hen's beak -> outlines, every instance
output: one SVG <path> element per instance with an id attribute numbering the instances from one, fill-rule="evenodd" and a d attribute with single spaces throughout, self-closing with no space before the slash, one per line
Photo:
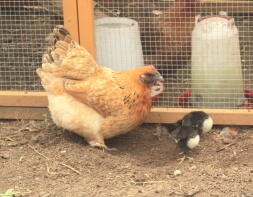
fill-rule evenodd
<path id="1" fill-rule="evenodd" d="M 160 73 L 156 73 L 155 76 L 155 80 L 162 82 L 164 82 L 164 79 Z"/>

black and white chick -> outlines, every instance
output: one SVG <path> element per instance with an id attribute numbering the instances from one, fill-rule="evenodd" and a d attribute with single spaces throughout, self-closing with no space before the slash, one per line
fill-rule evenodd
<path id="1" fill-rule="evenodd" d="M 163 125 L 168 129 L 169 134 L 172 138 L 179 146 L 181 148 L 184 150 L 194 149 L 195 147 L 199 145 L 200 137 L 203 133 L 206 133 L 211 130 L 213 125 L 213 121 L 211 117 L 206 113 L 202 111 L 194 111 L 187 114 L 181 119 L 176 122 L 176 123 L 170 125 L 168 124 Z"/>
<path id="2" fill-rule="evenodd" d="M 197 146 L 198 146 L 200 140 L 200 136 L 197 130 L 196 130 L 189 126 L 182 125 L 177 127 L 173 130 L 168 130 L 171 136 L 175 143 L 177 143 L 180 148 L 184 150 L 185 153 L 188 149 L 193 149 Z"/>
<path id="3" fill-rule="evenodd" d="M 194 111 L 187 114 L 182 118 L 181 122 L 182 126 L 190 126 L 194 129 L 198 131 L 199 135 L 201 135 L 208 132 L 212 129 L 213 125 L 213 119 L 206 113 L 202 111 Z"/>

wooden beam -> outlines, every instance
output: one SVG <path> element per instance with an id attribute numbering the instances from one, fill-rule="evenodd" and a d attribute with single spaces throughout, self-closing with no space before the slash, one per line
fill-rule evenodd
<path id="1" fill-rule="evenodd" d="M 238 3 L 237 2 L 241 3 L 250 2 L 246 0 L 198 0 L 201 2 L 207 2 L 214 3 L 212 2 L 225 3 L 236 3 L 234 2 Z"/>
<path id="2" fill-rule="evenodd" d="M 244 110 L 212 109 L 198 109 L 166 108 L 152 108 L 151 112 L 145 122 L 148 123 L 173 123 L 182 118 L 186 114 L 192 111 L 201 110 L 205 111 L 206 113 L 210 114 L 214 121 L 214 125 L 253 125 L 253 111 Z M 45 114 L 48 114 L 48 108 L 40 107 L 0 107 L 0 119 L 23 119 L 44 120 L 45 118 Z"/>
<path id="3" fill-rule="evenodd" d="M 199 0 L 199 2 L 209 2 L 214 3 L 212 2 L 225 3 L 223 2 L 229 3 L 242 2 L 242 3 L 245 2 L 249 2 L 252 0 Z M 160 0 L 162 1 L 169 2 L 174 2 L 178 0 Z"/>
<path id="4" fill-rule="evenodd" d="M 231 13 L 252 13 L 253 11 L 253 2 L 251 1 L 231 1 L 211 0 L 202 0 L 201 11 L 204 12 L 211 12 L 215 11 L 216 12 L 223 11 Z"/>
<path id="5" fill-rule="evenodd" d="M 77 9 L 78 5 L 77 4 L 77 0 L 63 0 L 63 6 L 64 20 L 64 24 L 65 28 L 69 31 L 73 39 L 79 43 L 80 43 L 79 36 L 78 18 L 78 13 Z"/>
<path id="6" fill-rule="evenodd" d="M 252 13 L 253 11 L 253 1 L 249 0 L 248 1 L 246 0 L 198 0 L 202 3 L 200 8 L 202 12 L 217 12 L 222 11 L 234 13 Z M 163 0 L 161 1 L 170 2 L 174 2 L 177 0 Z"/>
<path id="7" fill-rule="evenodd" d="M 214 121 L 214 124 L 231 125 L 253 125 L 253 110 L 248 110 L 226 109 L 206 109 L 174 108 L 153 108 L 150 113 L 145 122 L 148 123 L 173 123 L 180 119 L 186 114 L 192 111 L 197 111 L 201 110 L 206 112 L 206 113 L 210 114 Z"/>
<path id="8" fill-rule="evenodd" d="M 93 1 L 91 0 L 78 0 L 78 8 L 79 24 L 80 44 L 81 45 L 85 47 L 93 56 L 95 59 L 96 55 L 95 45 L 94 26 L 94 21 L 93 16 L 94 18 L 93 9 Z"/>
<path id="9" fill-rule="evenodd" d="M 12 91 L 6 91 L 4 92 L 0 92 L 0 106 L 19 106 L 46 107 L 48 104 L 47 97 L 47 93 L 45 92 L 30 92 Z"/>
<path id="10" fill-rule="evenodd" d="M 44 118 L 42 115 L 47 112 L 47 108 L 48 103 L 47 98 L 47 92 L 20 92 L 0 92 L 0 119 L 36 119 L 40 120 Z M 184 116 L 187 113 L 198 110 L 202 110 L 206 112 L 212 116 L 215 124 L 232 125 L 253 125 L 253 110 L 222 109 L 202 109 L 180 108 L 152 108 L 151 112 L 147 118 L 145 122 L 148 123 L 173 123 Z"/>
<path id="11" fill-rule="evenodd" d="M 48 114 L 48 108 L 30 107 L 0 107 L 0 118 L 3 119 L 24 119 L 39 120 L 43 120 L 45 119 L 45 115 Z"/>

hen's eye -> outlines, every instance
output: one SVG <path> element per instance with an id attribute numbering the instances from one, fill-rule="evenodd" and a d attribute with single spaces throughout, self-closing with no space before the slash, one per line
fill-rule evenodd
<path id="1" fill-rule="evenodd" d="M 158 73 L 154 72 L 155 73 L 145 73 L 140 76 L 140 80 L 144 83 L 149 86 L 151 86 L 155 85 L 157 81 L 163 81 L 163 80 L 162 76 Z"/>
<path id="2" fill-rule="evenodd" d="M 144 75 L 147 77 L 152 77 L 156 74 L 152 73 L 145 73 Z"/>

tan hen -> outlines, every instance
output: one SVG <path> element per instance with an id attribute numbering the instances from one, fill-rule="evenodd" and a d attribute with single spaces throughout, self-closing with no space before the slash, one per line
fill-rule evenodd
<path id="1" fill-rule="evenodd" d="M 86 49 L 78 45 L 71 37 L 68 31 L 61 26 L 57 26 L 49 37 L 49 47 L 43 56 L 42 68 L 36 70 L 41 79 L 43 87 L 48 93 L 49 108 L 53 120 L 57 125 L 84 137 L 91 146 L 109 149 L 104 142 L 104 138 L 110 138 L 130 131 L 142 123 L 150 111 L 152 103 L 151 88 L 158 83 L 162 84 L 163 78 L 153 66 L 144 66 L 129 70 L 117 72 L 105 67 L 98 65 Z"/>

